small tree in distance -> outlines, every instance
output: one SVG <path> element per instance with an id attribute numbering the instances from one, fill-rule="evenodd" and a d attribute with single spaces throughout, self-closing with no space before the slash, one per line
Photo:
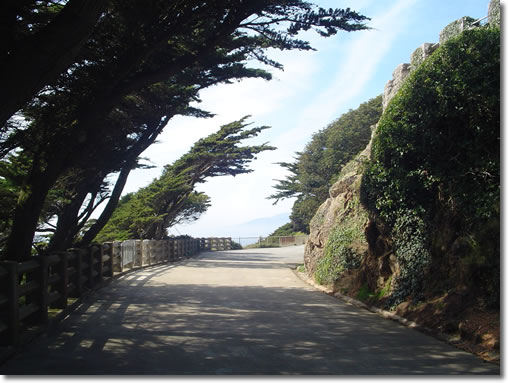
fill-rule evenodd
<path id="1" fill-rule="evenodd" d="M 211 177 L 243 174 L 253 172 L 247 167 L 257 154 L 267 150 L 274 150 L 275 148 L 266 144 L 249 146 L 239 146 L 242 141 L 256 136 L 262 131 L 268 128 L 267 126 L 246 129 L 248 125 L 245 121 L 247 117 L 221 127 L 219 131 L 200 140 L 193 146 L 189 152 L 170 165 L 166 165 L 162 175 L 147 186 L 134 193 L 129 194 L 122 199 L 109 222 L 95 239 L 100 242 L 113 240 L 136 239 L 163 239 L 167 234 L 167 228 L 177 224 L 196 220 L 210 205 L 210 198 L 203 193 L 194 191 L 195 185 L 204 182 Z"/>

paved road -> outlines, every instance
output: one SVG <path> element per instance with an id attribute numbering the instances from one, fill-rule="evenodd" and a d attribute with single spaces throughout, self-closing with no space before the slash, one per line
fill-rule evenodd
<path id="1" fill-rule="evenodd" d="M 289 268 L 303 262 L 302 246 L 279 249 L 259 249 L 206 253 L 178 264 L 154 267 L 123 276 L 97 292 L 55 330 L 35 341 L 25 353 L 0 366 L 0 374 L 143 374 L 166 375 L 265 374 L 269 375 L 288 374 L 366 375 L 381 374 L 499 374 L 499 367 L 410 329 L 317 291 L 300 280 Z"/>

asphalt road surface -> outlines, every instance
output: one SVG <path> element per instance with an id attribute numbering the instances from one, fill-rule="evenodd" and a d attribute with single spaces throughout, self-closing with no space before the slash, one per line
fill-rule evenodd
<path id="1" fill-rule="evenodd" d="M 81 374 L 146 375 L 238 375 L 323 374 L 327 375 L 500 374 L 499 367 L 426 335 L 317 291 L 298 278 L 290 268 L 303 263 L 303 246 L 276 249 L 256 249 L 236 251 L 209 252 L 179 263 L 153 267 L 122 276 L 86 299 L 82 305 L 53 330 L 37 339 L 22 353 L 0 366 L 0 374 L 71 375 Z"/>

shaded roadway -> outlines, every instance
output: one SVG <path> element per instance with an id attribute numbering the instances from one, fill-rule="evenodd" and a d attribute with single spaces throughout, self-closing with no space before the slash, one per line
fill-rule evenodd
<path id="1" fill-rule="evenodd" d="M 23 352 L 0 367 L 2 375 L 19 374 L 103 374 L 202 375 L 231 374 L 237 375 L 256 374 L 324 374 L 328 375 L 419 374 L 499 374 L 499 367 L 421 333 L 317 291 L 299 279 L 290 268 L 303 262 L 303 246 L 276 249 L 259 249 L 205 253 L 180 263 L 157 266 L 127 274 L 91 295 L 79 308 L 53 330 L 37 339 Z"/>

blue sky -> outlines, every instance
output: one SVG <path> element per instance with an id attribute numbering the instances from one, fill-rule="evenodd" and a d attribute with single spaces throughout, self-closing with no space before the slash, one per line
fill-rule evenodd
<path id="1" fill-rule="evenodd" d="M 279 150 L 260 154 L 251 167 L 252 173 L 235 177 L 216 177 L 197 187 L 211 197 L 212 205 L 198 221 L 171 229 L 170 234 L 187 234 L 195 236 L 222 236 L 233 237 L 267 235 L 280 225 L 281 217 L 290 213 L 293 200 L 283 201 L 274 206 L 266 197 L 273 193 L 274 179 L 283 179 L 286 173 L 274 163 L 291 160 L 296 151 L 301 151 L 314 133 L 322 129 L 345 112 L 382 93 L 396 66 L 409 60 L 411 53 L 424 42 L 438 42 L 440 31 L 449 23 L 463 16 L 478 18 L 487 16 L 488 0 L 403 0 L 394 1 L 366 0 L 326 1 L 313 1 L 324 8 L 351 8 L 373 19 L 368 23 L 372 30 L 350 33 L 343 32 L 326 40 L 311 32 L 304 35 L 318 51 L 312 52 L 272 52 L 270 56 L 284 65 L 284 71 L 272 70 L 274 80 L 250 79 L 232 84 L 213 87 L 202 91 L 200 107 L 217 115 L 211 119 L 201 119 L 178 117 L 170 121 L 157 143 L 143 153 L 157 168 L 148 170 L 136 170 L 130 175 L 124 193 L 135 191 L 159 175 L 163 166 L 172 162 L 189 150 L 195 141 L 217 130 L 222 125 L 248 115 L 254 126 L 267 125 L 272 127 L 250 143 L 267 141 Z M 261 219 L 267 224 L 265 228 L 248 224 Z M 269 217 L 274 217 L 272 225 Z"/>

